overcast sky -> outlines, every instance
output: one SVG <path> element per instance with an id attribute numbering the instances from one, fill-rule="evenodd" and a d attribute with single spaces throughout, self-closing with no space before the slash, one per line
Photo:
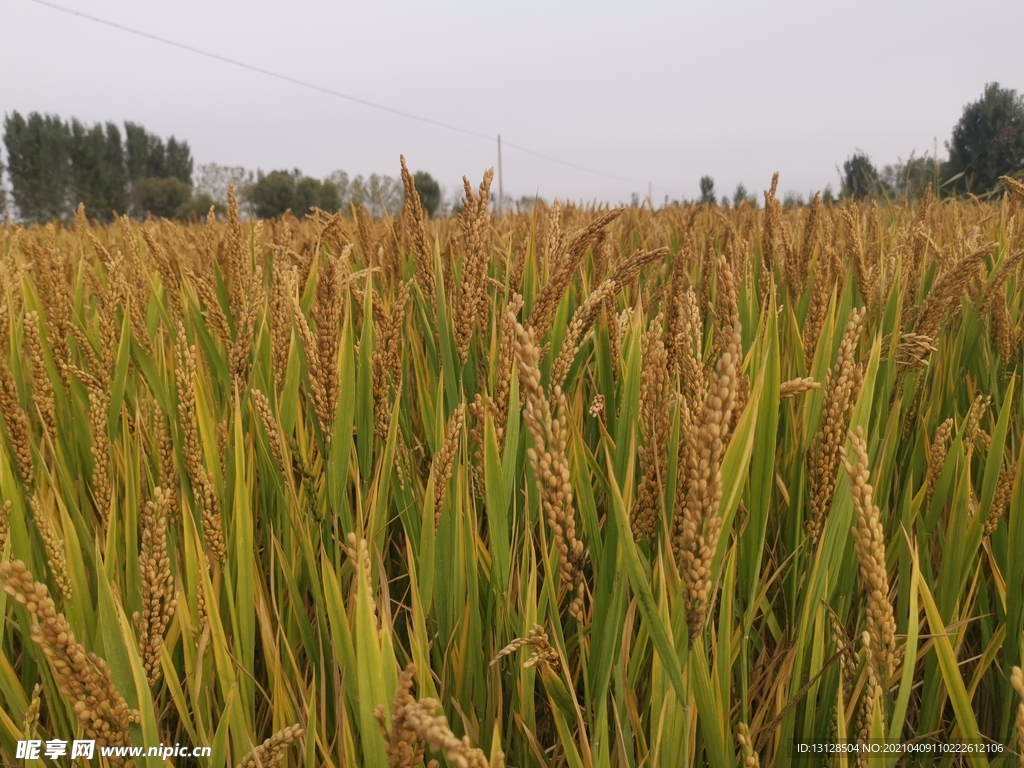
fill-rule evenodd
<path id="1" fill-rule="evenodd" d="M 979 97 L 989 80 L 1024 92 L 1024 59 L 1011 31 L 1024 29 L 1024 1 L 925 2 L 634 2 L 367 2 L 179 0 L 53 0 L 67 7 L 318 85 L 491 136 L 621 179 L 578 171 L 505 147 L 503 157 L 505 194 L 620 201 L 653 185 L 654 199 L 696 197 L 701 175 L 713 176 L 718 194 L 731 194 L 738 182 L 759 193 L 778 169 L 783 191 L 807 192 L 839 183 L 836 167 L 858 147 L 868 152 L 878 166 L 943 147 L 965 104 Z M 139 37 L 26 0 L 0 0 L 0 112 L 49 112 L 86 121 L 136 121 L 165 138 L 172 135 L 189 141 L 197 165 L 210 162 L 266 170 L 299 168 L 308 175 L 398 173 L 400 152 L 414 169 L 428 170 L 454 195 L 465 173 L 477 184 L 484 170 L 497 163 L 497 144 L 379 111 Z"/>

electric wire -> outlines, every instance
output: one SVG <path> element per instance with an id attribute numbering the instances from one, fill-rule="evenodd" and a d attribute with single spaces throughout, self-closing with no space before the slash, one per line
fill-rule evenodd
<path id="1" fill-rule="evenodd" d="M 38 5 L 185 51 L 317 92 L 401 117 L 490 142 L 495 141 L 495 135 L 490 135 L 386 105 L 240 60 L 119 23 L 45 0 L 28 0 Z M 641 185 L 645 182 L 596 170 L 542 153 L 517 143 L 503 140 L 502 145 L 543 160 L 585 173 L 631 184 Z"/>

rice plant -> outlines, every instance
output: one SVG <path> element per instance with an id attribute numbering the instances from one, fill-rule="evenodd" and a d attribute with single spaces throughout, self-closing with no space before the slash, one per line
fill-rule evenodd
<path id="1" fill-rule="evenodd" d="M 935 758 L 940 765 L 1014 764 L 1024 750 L 1024 422 L 1018 389 L 1024 339 L 1024 186 L 1007 179 L 1008 196 L 992 202 L 923 199 L 912 205 L 822 204 L 783 211 L 774 179 L 762 206 L 598 209 L 558 204 L 498 216 L 489 208 L 491 172 L 466 188 L 460 215 L 428 220 L 406 171 L 406 205 L 397 219 L 318 212 L 306 220 L 243 221 L 232 194 L 227 221 L 90 223 L 81 207 L 73 225 L 0 229 L 0 454 L 0 752 L 13 761 L 18 740 L 88 738 L 102 745 L 209 744 L 209 766 L 663 766 L 790 765 L 796 741 L 861 739 L 986 744 L 990 749 Z M 914 764 L 918 757 L 875 755 L 870 765 Z"/>

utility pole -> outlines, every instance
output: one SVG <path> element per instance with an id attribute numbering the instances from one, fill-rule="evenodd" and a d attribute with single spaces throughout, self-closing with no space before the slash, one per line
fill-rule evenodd
<path id="1" fill-rule="evenodd" d="M 503 212 L 503 182 L 502 167 L 501 144 L 501 137 L 498 133 L 497 139 L 498 161 L 498 173 L 499 185 L 498 206 L 497 205 L 499 217 Z"/>

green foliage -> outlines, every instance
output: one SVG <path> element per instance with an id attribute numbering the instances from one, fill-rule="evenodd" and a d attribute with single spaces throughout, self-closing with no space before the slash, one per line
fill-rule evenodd
<path id="1" fill-rule="evenodd" d="M 139 209 L 149 214 L 163 218 L 172 218 L 176 216 L 181 208 L 189 202 L 191 191 L 188 185 L 180 179 L 174 176 L 163 178 L 147 178 L 139 180 L 135 188 Z"/>
<path id="2" fill-rule="evenodd" d="M 58 116 L 30 113 L 27 120 L 17 111 L 5 117 L 4 140 L 8 157 L 8 171 L 12 186 L 12 197 L 21 218 L 28 221 L 42 222 L 66 218 L 70 212 L 68 193 L 71 171 L 69 154 L 70 134 L 67 126 Z"/>
<path id="3" fill-rule="evenodd" d="M 1000 87 L 997 82 L 988 83 L 980 99 L 965 106 L 960 120 L 953 129 L 952 137 L 946 145 L 950 160 L 942 167 L 943 186 L 952 192 L 964 192 L 979 195 L 995 189 L 1000 175 L 1011 175 L 1024 169 L 1024 98 L 1013 89 Z"/>
<path id="4" fill-rule="evenodd" d="M 160 216 L 173 216 L 178 207 L 188 200 L 193 164 L 188 144 L 171 138 L 165 146 L 163 140 L 134 123 L 126 122 L 124 141 L 118 126 L 110 122 L 88 126 L 73 118 L 69 124 L 54 116 L 31 113 L 27 119 L 15 112 L 5 117 L 4 140 L 8 154 L 14 201 L 21 219 L 40 222 L 68 218 L 78 203 L 83 203 L 89 216 L 104 221 L 130 210 L 138 217 L 151 213 Z M 179 184 L 150 184 L 171 177 Z"/>
<path id="5" fill-rule="evenodd" d="M 441 202 L 442 195 L 440 185 L 428 172 L 422 171 L 417 171 L 414 176 L 414 186 L 420 198 L 422 206 L 429 216 L 434 216 L 437 212 Z"/>
<path id="6" fill-rule="evenodd" d="M 151 152 L 149 139 L 157 137 L 150 137 L 145 128 L 132 122 L 125 122 L 125 139 L 127 171 L 130 180 L 152 176 L 160 177 L 161 173 L 155 172 L 151 165 L 151 159 L 156 160 L 157 150 Z M 162 144 L 159 151 L 162 160 Z"/>
<path id="7" fill-rule="evenodd" d="M 173 218 L 182 206 L 186 206 L 191 196 L 193 163 L 188 142 L 179 142 L 172 136 L 167 143 L 138 124 L 126 122 L 126 172 L 129 182 L 132 213 L 140 219 L 149 214 L 164 218 Z"/>
<path id="8" fill-rule="evenodd" d="M 298 217 L 308 216 L 313 208 L 335 213 L 343 207 L 338 185 L 331 179 L 324 181 L 304 176 L 297 169 L 291 172 L 280 170 L 258 175 L 257 180 L 245 189 L 245 197 L 253 206 L 255 214 L 261 218 L 273 218 L 281 215 L 290 210 Z"/>
<path id="9" fill-rule="evenodd" d="M 301 177 L 295 185 L 294 202 L 292 207 L 296 215 L 302 216 L 307 214 L 313 207 L 319 207 L 320 191 L 324 183 L 312 177 Z"/>
<path id="10" fill-rule="evenodd" d="M 126 159 L 128 179 L 135 180 L 141 178 L 161 178 L 176 177 L 191 187 L 192 182 L 193 162 L 188 142 L 180 141 L 171 136 L 166 143 L 158 136 L 150 133 L 142 126 L 131 122 L 126 122 Z"/>
<path id="11" fill-rule="evenodd" d="M 200 192 L 195 194 L 186 202 L 179 207 L 175 214 L 176 218 L 183 221 L 204 221 L 212 206 L 216 215 L 223 216 L 228 211 L 224 205 L 214 200 L 210 193 Z"/>
<path id="12" fill-rule="evenodd" d="M 191 186 L 193 170 L 193 161 L 188 143 L 183 141 L 179 142 L 172 135 L 167 142 L 165 156 L 165 176 L 177 178 Z"/>
<path id="13" fill-rule="evenodd" d="M 882 183 L 893 191 L 895 195 L 907 200 L 913 200 L 920 199 L 928 189 L 933 187 L 939 175 L 939 165 L 932 156 L 926 154 L 920 157 L 911 156 L 906 162 L 900 161 L 893 165 L 888 165 L 883 168 L 881 175 Z"/>
<path id="14" fill-rule="evenodd" d="M 90 216 L 109 222 L 113 217 L 127 211 L 128 201 L 124 155 L 120 131 L 116 125 L 108 122 L 105 127 L 98 124 L 88 128 L 74 118 L 71 123 L 70 153 L 71 165 L 71 201 L 73 206 L 83 202 Z"/>
<path id="15" fill-rule="evenodd" d="M 286 171 L 274 171 L 267 174 L 259 174 L 256 182 L 247 190 L 246 197 L 253 206 L 257 216 L 261 218 L 272 218 L 282 215 L 289 210 L 294 210 L 296 201 L 296 184 L 294 175 Z"/>
<path id="16" fill-rule="evenodd" d="M 390 216 L 396 216 L 404 203 L 404 191 L 400 181 L 392 177 L 376 174 L 372 174 L 366 178 L 358 175 L 350 184 L 350 202 L 357 207 L 363 204 L 373 216 L 381 216 L 386 213 Z"/>
<path id="17" fill-rule="evenodd" d="M 716 199 L 714 185 L 714 181 L 712 177 L 706 175 L 701 177 L 699 184 L 701 196 L 699 202 L 704 205 L 713 205 Z"/>
<path id="18" fill-rule="evenodd" d="M 756 198 L 753 198 L 748 192 L 742 183 L 738 183 L 733 194 L 732 203 L 734 208 L 739 208 L 742 203 L 753 201 L 756 205 Z"/>
<path id="19" fill-rule="evenodd" d="M 319 195 L 319 203 L 318 207 L 329 212 L 335 212 L 341 209 L 342 204 L 340 194 L 336 185 L 329 180 L 325 180 L 320 188 Z"/>
<path id="20" fill-rule="evenodd" d="M 783 201 L 783 208 L 787 210 L 802 207 L 806 204 L 805 200 L 800 193 L 793 191 L 789 191 L 784 194 Z"/>
<path id="21" fill-rule="evenodd" d="M 193 175 L 193 161 L 187 141 L 179 141 L 171 135 L 166 144 L 161 137 L 149 132 L 136 123 L 125 123 L 125 150 L 128 178 L 132 180 L 143 178 L 176 178 L 191 186 L 191 175 Z"/>
<path id="22" fill-rule="evenodd" d="M 859 200 L 882 197 L 887 192 L 877 169 L 871 161 L 868 155 L 861 150 L 857 151 L 843 163 L 843 177 L 842 192 L 843 196 Z"/>
<path id="23" fill-rule="evenodd" d="M 372 174 L 368 177 L 358 175 L 353 179 L 344 171 L 338 170 L 330 174 L 326 180 L 335 184 L 339 197 L 341 210 L 348 211 L 351 206 L 364 206 L 372 216 L 379 217 L 385 215 L 396 216 L 404 203 L 404 189 L 401 180 L 386 175 Z"/>
<path id="24" fill-rule="evenodd" d="M 337 186 L 331 181 L 323 181 L 310 177 L 302 177 L 296 185 L 294 210 L 297 215 L 307 215 L 314 207 L 330 212 L 335 212 L 340 209 L 341 203 Z"/>

